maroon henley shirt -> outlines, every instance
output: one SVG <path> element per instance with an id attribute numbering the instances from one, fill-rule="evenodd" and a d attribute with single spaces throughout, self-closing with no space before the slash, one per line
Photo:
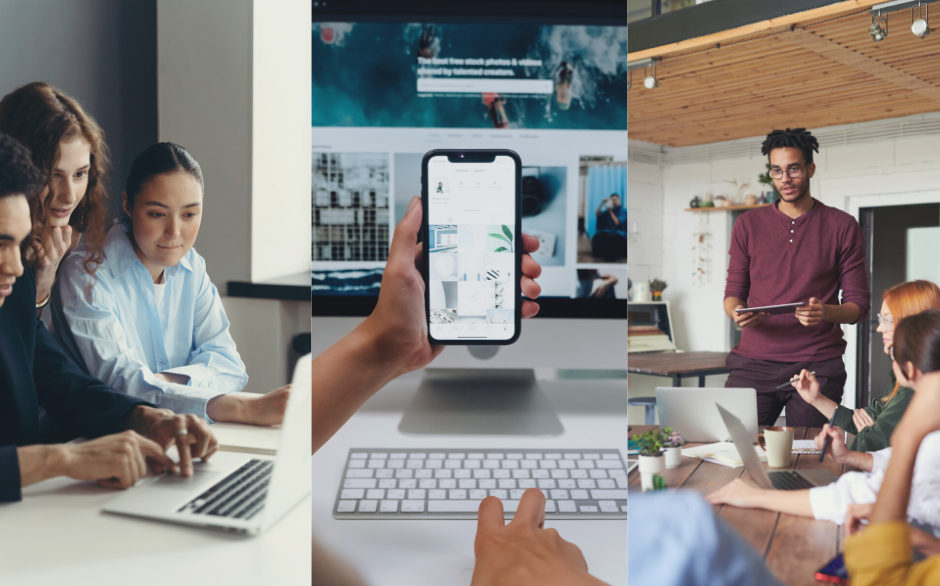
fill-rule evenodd
<path id="1" fill-rule="evenodd" d="M 866 319 L 871 308 L 861 227 L 852 216 L 815 200 L 813 207 L 800 217 L 792 219 L 778 209 L 776 204 L 748 211 L 740 216 L 733 227 L 725 297 L 735 297 L 746 301 L 749 308 L 807 301 L 813 296 L 825 304 L 838 305 L 840 288 L 842 292 L 841 303 L 852 302 L 859 306 L 858 324 Z M 784 362 L 820 361 L 843 356 L 846 345 L 840 325 L 825 321 L 813 326 L 802 326 L 793 313 L 769 316 L 757 326 L 743 329 L 741 342 L 731 351 L 746 358 Z"/>

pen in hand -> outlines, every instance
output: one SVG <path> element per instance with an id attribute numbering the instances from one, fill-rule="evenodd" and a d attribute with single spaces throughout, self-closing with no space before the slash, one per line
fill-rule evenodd
<path id="1" fill-rule="evenodd" d="M 774 388 L 774 390 L 782 390 L 790 386 L 799 379 L 799 374 L 795 375 L 787 382 Z M 814 371 L 808 373 L 815 375 Z"/>
<path id="2" fill-rule="evenodd" d="M 826 451 L 828 449 L 831 438 L 831 436 L 827 434 L 820 455 L 819 462 L 823 462 Z M 830 429 L 832 429 L 836 415 L 838 409 L 837 408 L 828 422 Z"/>

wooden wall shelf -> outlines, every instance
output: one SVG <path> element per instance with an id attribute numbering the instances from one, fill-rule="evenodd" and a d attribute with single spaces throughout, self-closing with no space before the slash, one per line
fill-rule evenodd
<path id="1" fill-rule="evenodd" d="M 756 205 L 737 205 L 716 207 L 714 206 L 710 207 L 688 208 L 684 211 L 695 212 L 709 212 L 732 211 L 738 211 L 749 210 L 764 207 L 772 204 L 760 204 Z"/>

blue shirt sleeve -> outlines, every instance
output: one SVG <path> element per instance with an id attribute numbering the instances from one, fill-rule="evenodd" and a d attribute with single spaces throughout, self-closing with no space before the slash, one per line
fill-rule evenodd
<path id="1" fill-rule="evenodd" d="M 14 445 L 10 446 L 0 446 L 0 502 L 13 502 L 21 500 L 21 479 L 18 458 L 17 446 Z"/>

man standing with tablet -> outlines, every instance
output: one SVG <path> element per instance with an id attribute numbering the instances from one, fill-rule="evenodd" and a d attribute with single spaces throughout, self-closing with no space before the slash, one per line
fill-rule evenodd
<path id="1" fill-rule="evenodd" d="M 856 219 L 842 211 L 825 205 L 810 195 L 810 180 L 814 175 L 813 151 L 818 152 L 818 140 L 804 128 L 771 131 L 762 145 L 762 153 L 769 156 L 770 174 L 781 197 L 775 204 L 744 213 L 733 226 L 723 311 L 743 329 L 741 341 L 731 352 L 726 360 L 730 373 L 725 386 L 757 389 L 759 424 L 773 425 L 785 405 L 788 425 L 822 427 L 826 417 L 803 400 L 792 387 L 774 390 L 805 369 L 815 372 L 823 394 L 839 404 L 847 376 L 842 358 L 846 345 L 840 325 L 861 322 L 868 316 L 870 302 L 862 232 Z M 772 316 L 770 312 L 735 312 L 741 309 L 787 304 L 803 303 L 793 311 Z"/>

